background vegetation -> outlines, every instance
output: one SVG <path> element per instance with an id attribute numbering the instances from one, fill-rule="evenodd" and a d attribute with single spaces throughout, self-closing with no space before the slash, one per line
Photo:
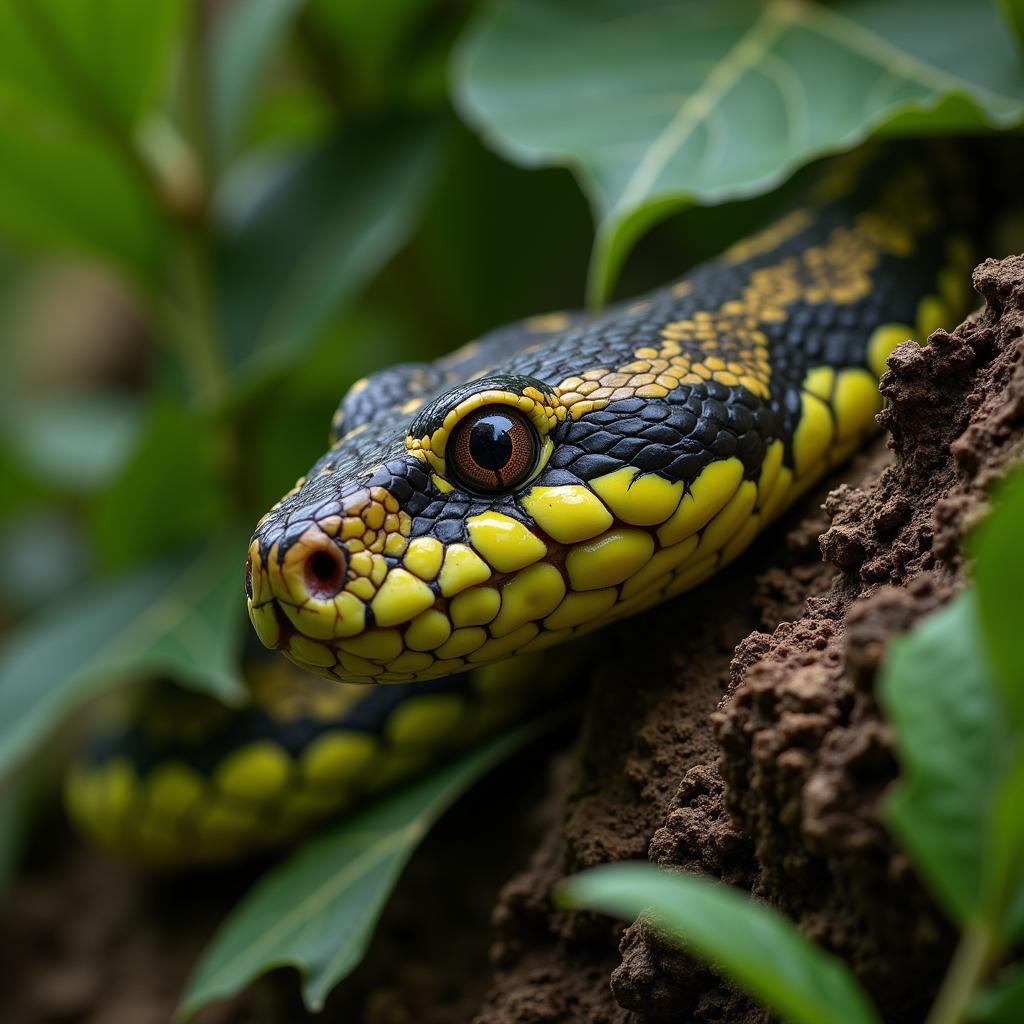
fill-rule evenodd
<path id="1" fill-rule="evenodd" d="M 323 0 L 147 0 L 12 0 L 0 6 L 0 506 L 0 764 L 6 794 L 0 813 L 0 860 L 12 864 L 34 794 L 48 791 L 81 706 L 105 690 L 163 674 L 231 703 L 242 697 L 240 569 L 250 526 L 322 449 L 331 412 L 349 383 L 372 369 L 407 358 L 429 358 L 509 319 L 652 285 L 727 244 L 782 200 L 770 191 L 817 156 L 850 148 L 870 136 L 989 131 L 1016 126 L 1024 110 L 1024 75 L 1012 32 L 1022 21 L 1016 0 L 855 0 L 827 5 L 801 0 L 506 0 L 481 7 L 466 0 L 392 0 L 370 5 Z M 353 831 L 337 830 L 266 880 L 221 935 L 188 995 L 189 1008 L 237 988 L 273 963 L 298 963 L 314 1006 L 358 958 L 373 915 L 338 955 L 345 904 L 338 873 L 354 861 L 374 865 L 379 907 L 421 832 L 468 781 L 519 740 L 514 735 L 380 810 L 365 835 L 405 835 L 392 860 L 350 845 Z M 285 899 L 311 910 L 279 947 L 236 948 Z M 304 898 L 298 884 L 323 885 L 336 899 Z"/>

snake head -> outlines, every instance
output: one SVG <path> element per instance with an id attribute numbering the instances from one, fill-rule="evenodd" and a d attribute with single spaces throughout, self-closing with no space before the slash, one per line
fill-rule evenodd
<path id="1" fill-rule="evenodd" d="M 780 444 L 765 461 L 764 426 L 739 390 L 708 399 L 713 383 L 675 404 L 622 395 L 617 401 L 578 403 L 579 393 L 550 386 L 535 376 L 502 375 L 442 389 L 428 400 L 409 402 L 347 432 L 260 524 L 250 545 L 247 584 L 250 615 L 260 639 L 307 670 L 351 682 L 407 681 L 439 677 L 522 652 L 543 649 L 650 605 L 710 574 L 752 507 L 758 488 L 750 478 L 768 460 L 779 470 Z M 736 511 L 715 530 L 699 530 L 742 491 Z M 748 457 L 716 457 L 716 448 L 726 454 L 743 448 Z"/>
<path id="2" fill-rule="evenodd" d="M 261 521 L 250 545 L 246 581 L 249 614 L 261 640 L 307 669 L 348 681 L 398 681 L 441 676 L 509 654 L 540 634 L 535 615 L 550 613 L 566 594 L 557 548 L 517 506 L 515 496 L 544 470 L 553 449 L 552 432 L 566 416 L 551 388 L 534 379 L 502 376 L 448 389 L 433 402 L 405 404 L 405 411 L 362 424 L 340 437 L 332 448 Z"/>

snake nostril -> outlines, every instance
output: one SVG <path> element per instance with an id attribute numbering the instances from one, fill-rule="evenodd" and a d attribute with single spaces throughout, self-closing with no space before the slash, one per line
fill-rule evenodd
<path id="1" fill-rule="evenodd" d="M 344 584 L 346 567 L 344 557 L 336 547 L 319 548 L 311 553 L 306 560 L 305 565 L 306 584 L 310 594 L 319 597 L 334 597 Z"/>

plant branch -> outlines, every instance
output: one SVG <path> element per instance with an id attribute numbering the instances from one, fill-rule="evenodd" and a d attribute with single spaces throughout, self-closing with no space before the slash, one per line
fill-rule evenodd
<path id="1" fill-rule="evenodd" d="M 206 188 L 202 207 L 196 210 L 196 216 L 182 221 L 179 228 L 178 249 L 180 304 L 171 320 L 171 334 L 190 380 L 190 388 L 197 403 L 211 417 L 210 426 L 218 475 L 232 503 L 233 512 L 243 519 L 248 513 L 244 501 L 246 477 L 240 420 L 224 408 L 230 384 L 223 326 L 219 313 L 215 285 L 214 244 Z M 185 80 L 182 117 L 191 150 L 195 154 L 202 181 L 212 183 L 214 176 L 208 101 L 209 81 L 206 44 L 209 30 L 208 5 L 195 4 L 184 39 L 182 59 Z"/>
<path id="2" fill-rule="evenodd" d="M 987 978 L 999 956 L 999 945 L 992 931 L 986 922 L 978 922 L 968 926 L 962 935 L 935 1001 L 927 1018 L 926 1024 L 963 1024 L 967 1021 L 970 1007 L 979 989 Z"/>
<path id="3" fill-rule="evenodd" d="M 212 274 L 206 237 L 198 230 L 183 230 L 180 242 L 180 264 L 183 313 L 175 337 L 189 376 L 194 396 L 201 405 L 214 405 L 222 398 L 225 385 L 225 370 L 220 335 L 210 283 Z"/>

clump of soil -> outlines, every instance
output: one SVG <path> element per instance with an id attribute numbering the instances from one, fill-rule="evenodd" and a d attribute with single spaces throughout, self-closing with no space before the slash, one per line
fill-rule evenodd
<path id="1" fill-rule="evenodd" d="M 899 774 L 890 736 L 874 699 L 874 678 L 888 639 L 948 599 L 963 582 L 962 538 L 987 507 L 986 490 L 1024 450 L 1024 257 L 978 267 L 974 282 L 987 307 L 952 334 L 936 332 L 924 350 L 908 345 L 895 351 L 883 383 L 887 435 L 791 515 L 737 564 L 690 595 L 610 631 L 587 701 L 581 738 L 568 753 L 554 740 L 505 766 L 446 817 L 418 852 L 391 902 L 366 961 L 330 1000 L 325 1018 L 375 1024 L 640 1024 L 687 1021 L 721 1024 L 765 1024 L 763 1011 L 686 955 L 661 944 L 641 923 L 624 928 L 605 918 L 554 910 L 550 889 L 566 875 L 599 863 L 646 856 L 666 867 L 698 871 L 745 889 L 789 915 L 805 933 L 850 962 L 892 1024 L 920 1022 L 948 959 L 954 934 L 881 824 L 878 805 Z M 154 880 L 135 877 L 84 852 L 58 827 L 41 830 L 31 868 L 13 889 L 0 920 L 0 974 L 18 980 L 3 997 L 5 1020 L 155 1023 L 169 1019 L 190 966 L 215 925 L 254 873 L 249 869 L 209 877 Z M 280 972 L 237 999 L 208 1010 L 203 1023 L 303 1021 L 293 972 Z"/>
<path id="2" fill-rule="evenodd" d="M 891 739 L 874 697 L 875 676 L 888 639 L 946 601 L 963 582 L 962 538 L 987 508 L 987 490 L 1024 451 L 1024 257 L 983 263 L 973 280 L 987 307 L 953 333 L 935 332 L 924 350 L 908 343 L 894 352 L 881 386 L 888 403 L 881 419 L 890 440 L 854 465 L 824 501 L 824 518 L 812 512 L 823 496 L 807 499 L 802 525 L 784 537 L 776 532 L 728 574 L 614 635 L 615 654 L 597 674 L 580 750 L 532 863 L 506 886 L 496 911 L 495 976 L 478 1024 L 656 1021 L 762 1023 L 767 1015 L 710 972 L 660 941 L 640 922 L 625 929 L 587 915 L 566 915 L 552 909 L 547 894 L 563 875 L 602 862 L 647 855 L 662 866 L 698 871 L 746 889 L 790 916 L 805 934 L 848 961 L 892 1024 L 922 1020 L 952 950 L 953 932 L 886 831 L 878 814 L 881 800 L 899 774 Z"/>

